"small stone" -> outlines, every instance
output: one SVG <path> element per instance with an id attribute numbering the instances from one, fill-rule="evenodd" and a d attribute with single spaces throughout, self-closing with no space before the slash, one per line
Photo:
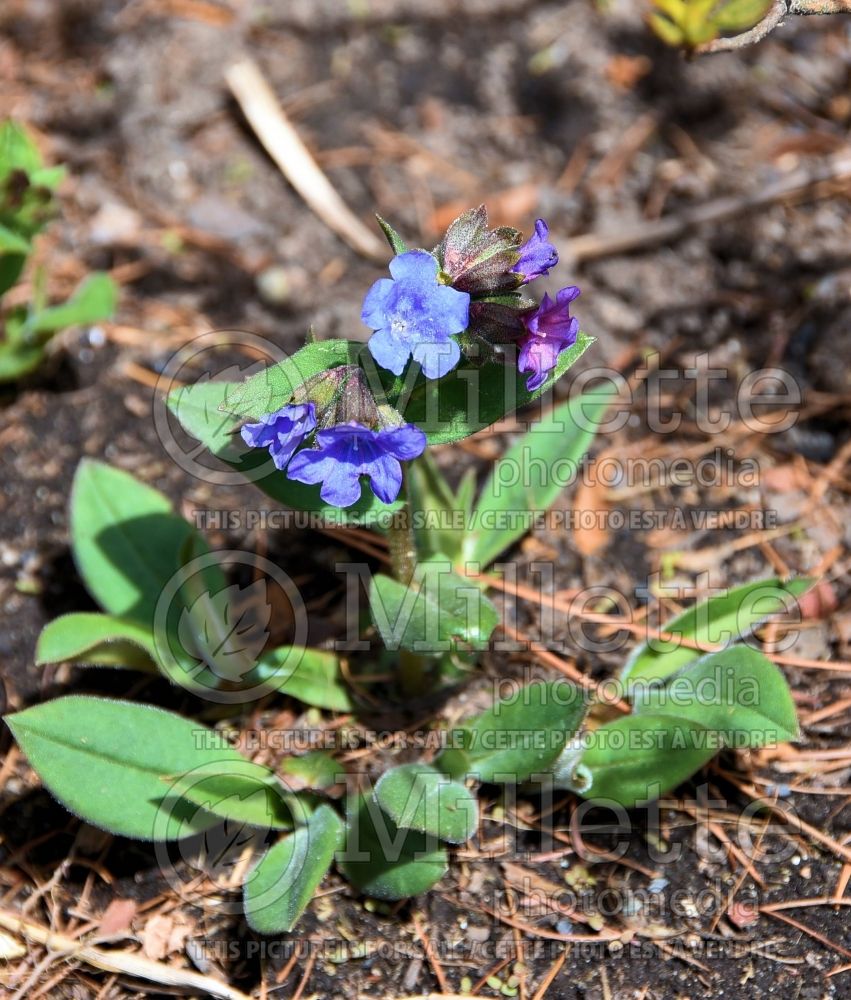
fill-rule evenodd
<path id="1" fill-rule="evenodd" d="M 267 304 L 275 306 L 292 305 L 298 305 L 303 303 L 308 289 L 308 280 L 306 272 L 302 268 L 274 265 L 263 270 L 256 276 L 256 283 L 259 295 Z"/>

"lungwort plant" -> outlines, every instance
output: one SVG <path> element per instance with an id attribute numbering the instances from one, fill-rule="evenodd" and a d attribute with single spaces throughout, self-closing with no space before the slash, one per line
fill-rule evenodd
<path id="1" fill-rule="evenodd" d="M 2 297 L 13 288 L 22 276 L 33 249 L 33 240 L 55 214 L 55 191 L 64 175 L 63 167 L 45 167 L 35 145 L 23 128 L 13 122 L 6 122 L 0 128 L 0 321 L 2 328 L 0 339 L 0 382 L 11 381 L 30 373 L 42 363 L 49 339 L 65 328 L 110 318 L 115 307 L 116 291 L 112 280 L 105 274 L 91 274 L 65 303 L 50 305 L 45 300 L 44 273 L 37 268 L 32 277 L 32 291 L 28 302 L 3 309 Z"/>
<path id="2" fill-rule="evenodd" d="M 415 701 L 470 676 L 499 623 L 484 574 L 557 499 L 567 479 L 552 470 L 578 467 L 607 404 L 606 395 L 589 391 L 552 407 L 498 459 L 479 489 L 471 472 L 451 487 L 427 449 L 464 439 L 537 399 L 555 385 L 592 342 L 569 311 L 580 292 L 572 286 L 536 302 L 528 287 L 558 260 L 543 221 L 527 241 L 513 228 L 490 229 L 482 208 L 456 219 L 434 251 L 411 249 L 383 222 L 394 255 L 388 272 L 367 291 L 361 313 L 370 339 L 311 342 L 288 359 L 238 384 L 210 380 L 175 390 L 167 403 L 180 422 L 218 458 L 259 485 L 276 504 L 310 514 L 316 524 L 367 525 L 386 538 L 391 571 L 372 576 L 368 589 L 370 620 L 361 622 L 353 652 L 309 649 L 296 626 L 290 645 L 270 645 L 271 602 L 254 600 L 253 583 L 228 582 L 224 558 L 154 490 L 103 464 L 86 460 L 78 470 L 70 503 L 75 562 L 103 613 L 69 614 L 47 625 L 38 645 L 38 663 L 66 661 L 164 673 L 175 685 L 215 703 L 216 718 L 236 718 L 259 696 L 285 694 L 316 710 L 355 714 L 382 697 Z M 689 609 L 634 651 L 618 684 L 631 709 L 621 715 L 566 680 L 528 684 L 450 729 L 435 722 L 424 754 L 369 781 L 354 778 L 326 747 L 286 757 L 275 771 L 232 749 L 221 733 L 153 706 L 75 695 L 27 709 L 8 718 L 9 725 L 45 784 L 70 810 L 108 831 L 161 844 L 210 836 L 224 823 L 255 831 L 258 859 L 245 878 L 244 905 L 252 927 L 267 934 L 291 930 L 332 864 L 359 890 L 378 899 L 399 899 L 425 891 L 445 874 L 451 848 L 475 836 L 478 825 L 477 789 L 482 785 L 518 786 L 531 792 L 564 787 L 593 800 L 632 808 L 674 788 L 722 749 L 796 738 L 797 724 L 789 690 L 777 667 L 746 640 L 763 620 L 786 609 L 809 581 L 751 583 Z M 336 808 L 341 785 L 348 787 L 343 814 Z"/>

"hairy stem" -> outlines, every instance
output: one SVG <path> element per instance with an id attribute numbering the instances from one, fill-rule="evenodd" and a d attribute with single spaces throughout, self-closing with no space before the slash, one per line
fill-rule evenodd
<path id="1" fill-rule="evenodd" d="M 387 537 L 392 570 L 395 578 L 400 582 L 407 585 L 413 578 L 417 563 L 417 552 L 413 526 L 412 514 L 408 497 L 407 483 L 403 481 L 403 486 L 400 495 L 402 507 L 393 517 L 387 528 Z M 409 696 L 418 696 L 426 692 L 430 685 L 430 675 L 431 664 L 428 659 L 409 650 L 399 649 L 399 674 L 402 691 Z"/>
<path id="2" fill-rule="evenodd" d="M 407 497 L 407 491 L 403 485 L 403 506 L 393 517 L 387 528 L 387 536 L 391 565 L 394 577 L 400 582 L 408 584 L 414 575 L 417 552 L 410 507 Z"/>

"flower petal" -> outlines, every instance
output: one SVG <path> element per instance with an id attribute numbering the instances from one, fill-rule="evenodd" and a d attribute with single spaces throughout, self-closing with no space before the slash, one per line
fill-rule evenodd
<path id="1" fill-rule="evenodd" d="M 251 447 L 264 447 L 268 449 L 276 467 L 280 470 L 284 470 L 288 462 L 305 438 L 316 426 L 314 403 L 286 405 L 277 411 L 263 417 L 259 423 L 245 424 L 241 430 L 242 439 Z"/>
<path id="2" fill-rule="evenodd" d="M 384 430 L 379 433 L 378 442 L 383 449 L 400 460 L 411 460 L 422 454 L 427 444 L 427 437 L 421 429 L 412 424 L 407 424 L 400 427 Z"/>
<path id="3" fill-rule="evenodd" d="M 548 242 L 549 228 L 546 222 L 542 219 L 538 219 L 535 224 L 535 232 L 525 244 L 519 250 L 520 258 L 511 270 L 522 275 L 525 284 L 545 274 L 558 263 L 558 254 L 555 247 Z"/>
<path id="4" fill-rule="evenodd" d="M 321 498 L 327 503 L 342 508 L 350 507 L 360 499 L 362 490 L 358 473 L 350 466 L 339 466 L 333 477 L 324 482 L 320 491 Z"/>
<path id="5" fill-rule="evenodd" d="M 412 353 L 414 360 L 420 363 L 424 376 L 430 379 L 441 378 L 456 366 L 460 358 L 460 348 L 456 341 L 449 339 L 441 343 L 434 342 L 417 344 Z"/>
<path id="6" fill-rule="evenodd" d="M 454 334 L 462 332 L 467 328 L 469 320 L 470 298 L 468 293 L 459 291 L 448 286 L 440 286 L 437 291 L 436 296 L 439 307 L 439 316 L 443 331 L 447 334 Z"/>
<path id="7" fill-rule="evenodd" d="M 313 448 L 304 450 L 294 457 L 287 469 L 287 477 L 295 481 L 310 485 L 314 485 L 324 481 L 334 474 L 338 464 L 336 458 L 326 450 Z"/>
<path id="8" fill-rule="evenodd" d="M 362 322 L 372 329 L 379 329 L 385 324 L 389 302 L 394 292 L 394 281 L 389 278 L 383 278 L 376 281 L 371 287 L 364 298 L 361 315 Z"/>
<path id="9" fill-rule="evenodd" d="M 420 250 L 414 250 L 398 255 L 392 259 L 389 265 L 390 273 L 395 281 L 404 282 L 415 282 L 429 285 L 435 281 L 438 270 L 438 262 L 434 256 L 426 251 Z"/>
<path id="10" fill-rule="evenodd" d="M 402 482 L 402 472 L 400 462 L 390 454 L 384 454 L 370 462 L 367 471 L 371 487 L 376 496 L 385 503 L 391 503 L 396 500 L 400 491 Z"/>
<path id="11" fill-rule="evenodd" d="M 276 439 L 276 434 L 274 428 L 267 418 L 259 422 L 246 424 L 241 428 L 240 433 L 243 440 L 249 447 L 257 448 L 266 447 Z"/>
<path id="12" fill-rule="evenodd" d="M 369 350 L 376 362 L 382 367 L 387 369 L 396 375 L 401 375 L 411 355 L 410 349 L 395 338 L 387 327 L 376 331 L 368 341 Z"/>

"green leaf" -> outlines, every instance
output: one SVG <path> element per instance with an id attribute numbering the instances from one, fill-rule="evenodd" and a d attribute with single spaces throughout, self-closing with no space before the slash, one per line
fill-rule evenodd
<path id="1" fill-rule="evenodd" d="M 117 286 L 106 273 L 94 273 L 84 280 L 69 300 L 62 304 L 43 309 L 30 316 L 25 327 L 30 335 L 42 337 L 72 326 L 83 325 L 110 318 L 114 313 L 117 300 Z"/>
<path id="2" fill-rule="evenodd" d="M 303 786 L 314 789 L 326 789 L 342 781 L 347 771 L 333 756 L 330 752 L 321 750 L 309 751 L 301 756 L 285 758 L 280 765 L 281 773 L 295 779 L 298 787 Z"/>
<path id="3" fill-rule="evenodd" d="M 344 834 L 343 823 L 331 807 L 322 804 L 309 818 L 306 825 L 271 848 L 249 874 L 244 886 L 244 901 L 246 917 L 250 926 L 259 934 L 277 934 L 291 931 L 330 868 L 334 855 L 342 846 Z"/>
<path id="4" fill-rule="evenodd" d="M 531 525 L 531 514 L 547 510 L 556 500 L 565 486 L 575 478 L 581 461 L 588 449 L 611 396 L 600 392 L 589 392 L 558 406 L 515 443 L 495 464 L 482 490 L 473 518 L 474 529 L 465 537 L 464 560 L 478 562 L 484 568 L 527 532 Z"/>
<path id="5" fill-rule="evenodd" d="M 0 296 L 4 295 L 9 289 L 13 287 L 20 277 L 23 271 L 27 258 L 24 254 L 19 254 L 15 255 L 8 253 L 0 255 Z M 8 336 L 8 319 L 7 321 L 7 338 Z"/>
<path id="6" fill-rule="evenodd" d="M 661 714 L 694 721 L 711 730 L 721 732 L 725 744 L 736 748 L 765 746 L 796 739 L 799 733 L 794 702 L 786 680 L 780 670 L 759 651 L 743 645 L 738 645 L 692 662 L 666 681 L 664 685 L 654 684 L 642 691 L 639 699 L 634 691 L 635 714 Z"/>
<path id="7" fill-rule="evenodd" d="M 764 18 L 773 5 L 773 0 L 729 0 L 717 7 L 712 17 L 713 24 L 720 30 L 738 33 L 746 31 L 753 27 Z"/>
<path id="8" fill-rule="evenodd" d="M 243 420 L 221 410 L 225 399 L 241 389 L 244 383 L 202 380 L 196 383 L 182 386 L 172 391 L 167 399 L 167 406 L 185 430 L 204 444 L 211 453 L 221 459 L 237 466 L 248 450 L 237 431 Z"/>
<path id="9" fill-rule="evenodd" d="M 28 239 L 4 225 L 0 224 L 0 255 L 12 254 L 17 255 L 28 255 L 31 249 L 31 241 Z"/>
<path id="10" fill-rule="evenodd" d="M 719 735 L 695 722 L 656 714 L 623 717 L 586 733 L 583 742 L 584 750 L 570 779 L 561 783 L 590 800 L 611 800 L 629 809 L 667 793 L 693 774 L 717 753 L 723 744 Z"/>
<path id="11" fill-rule="evenodd" d="M 145 840 L 171 840 L 212 827 L 217 819 L 182 795 L 174 795 L 162 781 L 165 776 L 183 776 L 197 768 L 240 766 L 246 759 L 223 743 L 217 734 L 199 724 L 155 707 L 73 694 L 30 708 L 5 718 L 16 739 L 46 787 L 69 810 L 94 825 L 119 835 Z M 185 792 L 188 779 L 180 777 Z"/>
<path id="12" fill-rule="evenodd" d="M 376 574 L 371 580 L 369 598 L 372 617 L 386 647 L 391 650 L 402 648 L 416 652 L 436 655 L 451 649 L 455 640 L 476 648 L 484 647 L 498 622 L 497 610 L 474 582 L 453 572 L 450 563 L 443 558 L 418 563 L 410 586 L 382 574 Z"/>
<path id="13" fill-rule="evenodd" d="M 399 234 L 389 223 L 376 213 L 376 219 L 386 238 L 394 255 L 398 255 L 407 252 L 408 248 L 406 244 Z"/>
<path id="14" fill-rule="evenodd" d="M 174 630 L 179 660 L 181 650 L 189 652 L 207 665 L 211 681 L 216 687 L 221 683 L 240 684 L 256 666 L 270 635 L 269 625 L 272 613 L 267 594 L 267 583 L 262 577 L 243 587 L 236 583 L 228 586 L 220 566 L 214 563 L 201 572 L 187 573 L 180 586 L 179 596 L 182 606 Z M 195 560 L 209 555 L 209 550 L 202 536 L 193 532 L 188 537 L 181 552 L 180 564 L 188 566 Z"/>
<path id="15" fill-rule="evenodd" d="M 378 500 L 369 488 L 363 488 L 361 499 L 351 507 L 344 510 L 321 501 L 319 485 L 311 486 L 292 481 L 275 468 L 266 450 L 248 448 L 237 433 L 243 419 L 221 410 L 249 383 L 200 382 L 174 390 L 167 399 L 168 407 L 186 431 L 204 444 L 209 451 L 255 484 L 278 503 L 296 510 L 319 513 L 328 525 L 345 524 L 351 521 L 367 524 L 388 516 L 402 506 L 398 503 L 387 505 Z M 261 372 L 256 378 L 265 377 Z M 328 342 L 322 344 L 346 342 Z"/>
<path id="16" fill-rule="evenodd" d="M 117 666 L 147 670 L 156 670 L 154 644 L 150 632 L 136 623 L 109 615 L 94 613 L 72 613 L 61 616 L 47 624 L 38 638 L 35 659 L 37 665 L 62 662 L 83 663 L 96 666 Z"/>
<path id="17" fill-rule="evenodd" d="M 342 340 L 329 340 L 311 343 L 302 348 L 291 357 L 256 374 L 228 392 L 222 404 L 222 409 L 235 416 L 257 419 L 284 406 L 298 387 L 311 377 L 332 367 L 348 364 L 356 364 L 360 353 L 366 348 L 362 342 Z"/>
<path id="18" fill-rule="evenodd" d="M 341 678 L 338 658 L 333 653 L 321 650 L 298 647 L 279 647 L 262 655 L 254 671 L 245 678 L 245 684 L 262 685 L 269 691 L 279 691 L 312 706 L 343 712 L 351 711 L 353 707 L 349 693 Z"/>
<path id="19" fill-rule="evenodd" d="M 346 840 L 344 850 L 337 856 L 337 866 L 350 883 L 367 895 L 384 900 L 404 899 L 426 891 L 442 878 L 447 869 L 447 852 L 434 838 L 418 831 L 400 829 L 380 808 L 374 797 L 357 796 L 350 800 L 346 828 Z"/>
<path id="20" fill-rule="evenodd" d="M 36 370 L 43 363 L 45 352 L 42 346 L 37 344 L 27 345 L 7 337 L 7 339 L 0 342 L 0 382 L 7 382 L 14 381 Z"/>
<path id="21" fill-rule="evenodd" d="M 430 453 L 426 451 L 409 465 L 406 482 L 414 529 L 417 550 L 420 560 L 442 555 L 455 564 L 461 560 L 463 543 L 470 518 L 470 503 L 475 485 L 475 471 L 471 469 L 462 481 L 458 496 L 453 492 Z"/>
<path id="22" fill-rule="evenodd" d="M 297 796 L 286 793 L 271 770 L 238 756 L 228 761 L 217 760 L 194 767 L 185 775 L 166 775 L 161 779 L 170 785 L 173 793 L 198 805 L 206 812 L 223 818 L 266 829 L 290 829 L 308 816 Z"/>
<path id="23" fill-rule="evenodd" d="M 451 780 L 436 768 L 419 764 L 409 764 L 390 769 L 381 777 L 375 787 L 375 797 L 382 810 L 399 828 L 415 830 L 454 844 L 465 843 L 475 832 L 478 825 L 478 811 L 476 799 L 463 784 Z"/>
<path id="24" fill-rule="evenodd" d="M 707 647 L 728 645 L 751 634 L 758 625 L 769 617 L 789 608 L 793 600 L 813 585 L 812 579 L 800 578 L 783 583 L 776 579 L 758 581 L 735 588 L 723 596 L 714 597 L 691 608 L 662 626 L 662 632 L 676 637 L 674 641 L 651 639 L 635 649 L 628 660 L 621 678 L 631 683 L 640 679 L 645 681 L 669 677 L 688 663 L 704 655 L 701 651 L 682 644 L 683 639 Z"/>
<path id="25" fill-rule="evenodd" d="M 50 189 L 51 191 L 55 190 L 67 175 L 67 171 L 65 167 L 61 165 L 55 166 L 43 167 L 30 171 L 29 176 L 32 184 L 41 187 Z"/>
<path id="26" fill-rule="evenodd" d="M 580 332 L 575 344 L 561 353 L 556 367 L 543 385 L 534 392 L 527 391 L 525 386 L 528 375 L 518 372 L 515 366 L 491 360 L 478 367 L 463 363 L 442 379 L 434 380 L 420 379 L 402 409 L 405 420 L 416 424 L 426 432 L 430 444 L 453 443 L 493 424 L 547 392 L 593 343 L 595 339 Z"/>
<path id="27" fill-rule="evenodd" d="M 521 688 L 511 697 L 497 703 L 489 710 L 469 721 L 449 736 L 449 749 L 443 751 L 434 763 L 452 778 L 473 777 L 483 782 L 520 783 L 535 774 L 547 772 L 581 724 L 587 708 L 585 696 L 577 687 L 564 680 L 546 683 L 534 683 Z"/>
<path id="28" fill-rule="evenodd" d="M 38 170 L 42 167 L 42 159 L 38 148 L 23 126 L 14 121 L 9 120 L 0 125 L 0 179 L 4 179 L 14 170 L 21 170 L 28 174 Z"/>
<path id="29" fill-rule="evenodd" d="M 128 473 L 90 459 L 84 459 L 79 466 L 72 486 L 70 519 L 73 551 L 77 566 L 90 593 L 107 612 L 152 629 L 158 598 L 179 567 L 179 557 L 185 543 L 194 530 L 184 519 L 173 513 L 169 500 L 157 490 L 141 483 Z"/>

